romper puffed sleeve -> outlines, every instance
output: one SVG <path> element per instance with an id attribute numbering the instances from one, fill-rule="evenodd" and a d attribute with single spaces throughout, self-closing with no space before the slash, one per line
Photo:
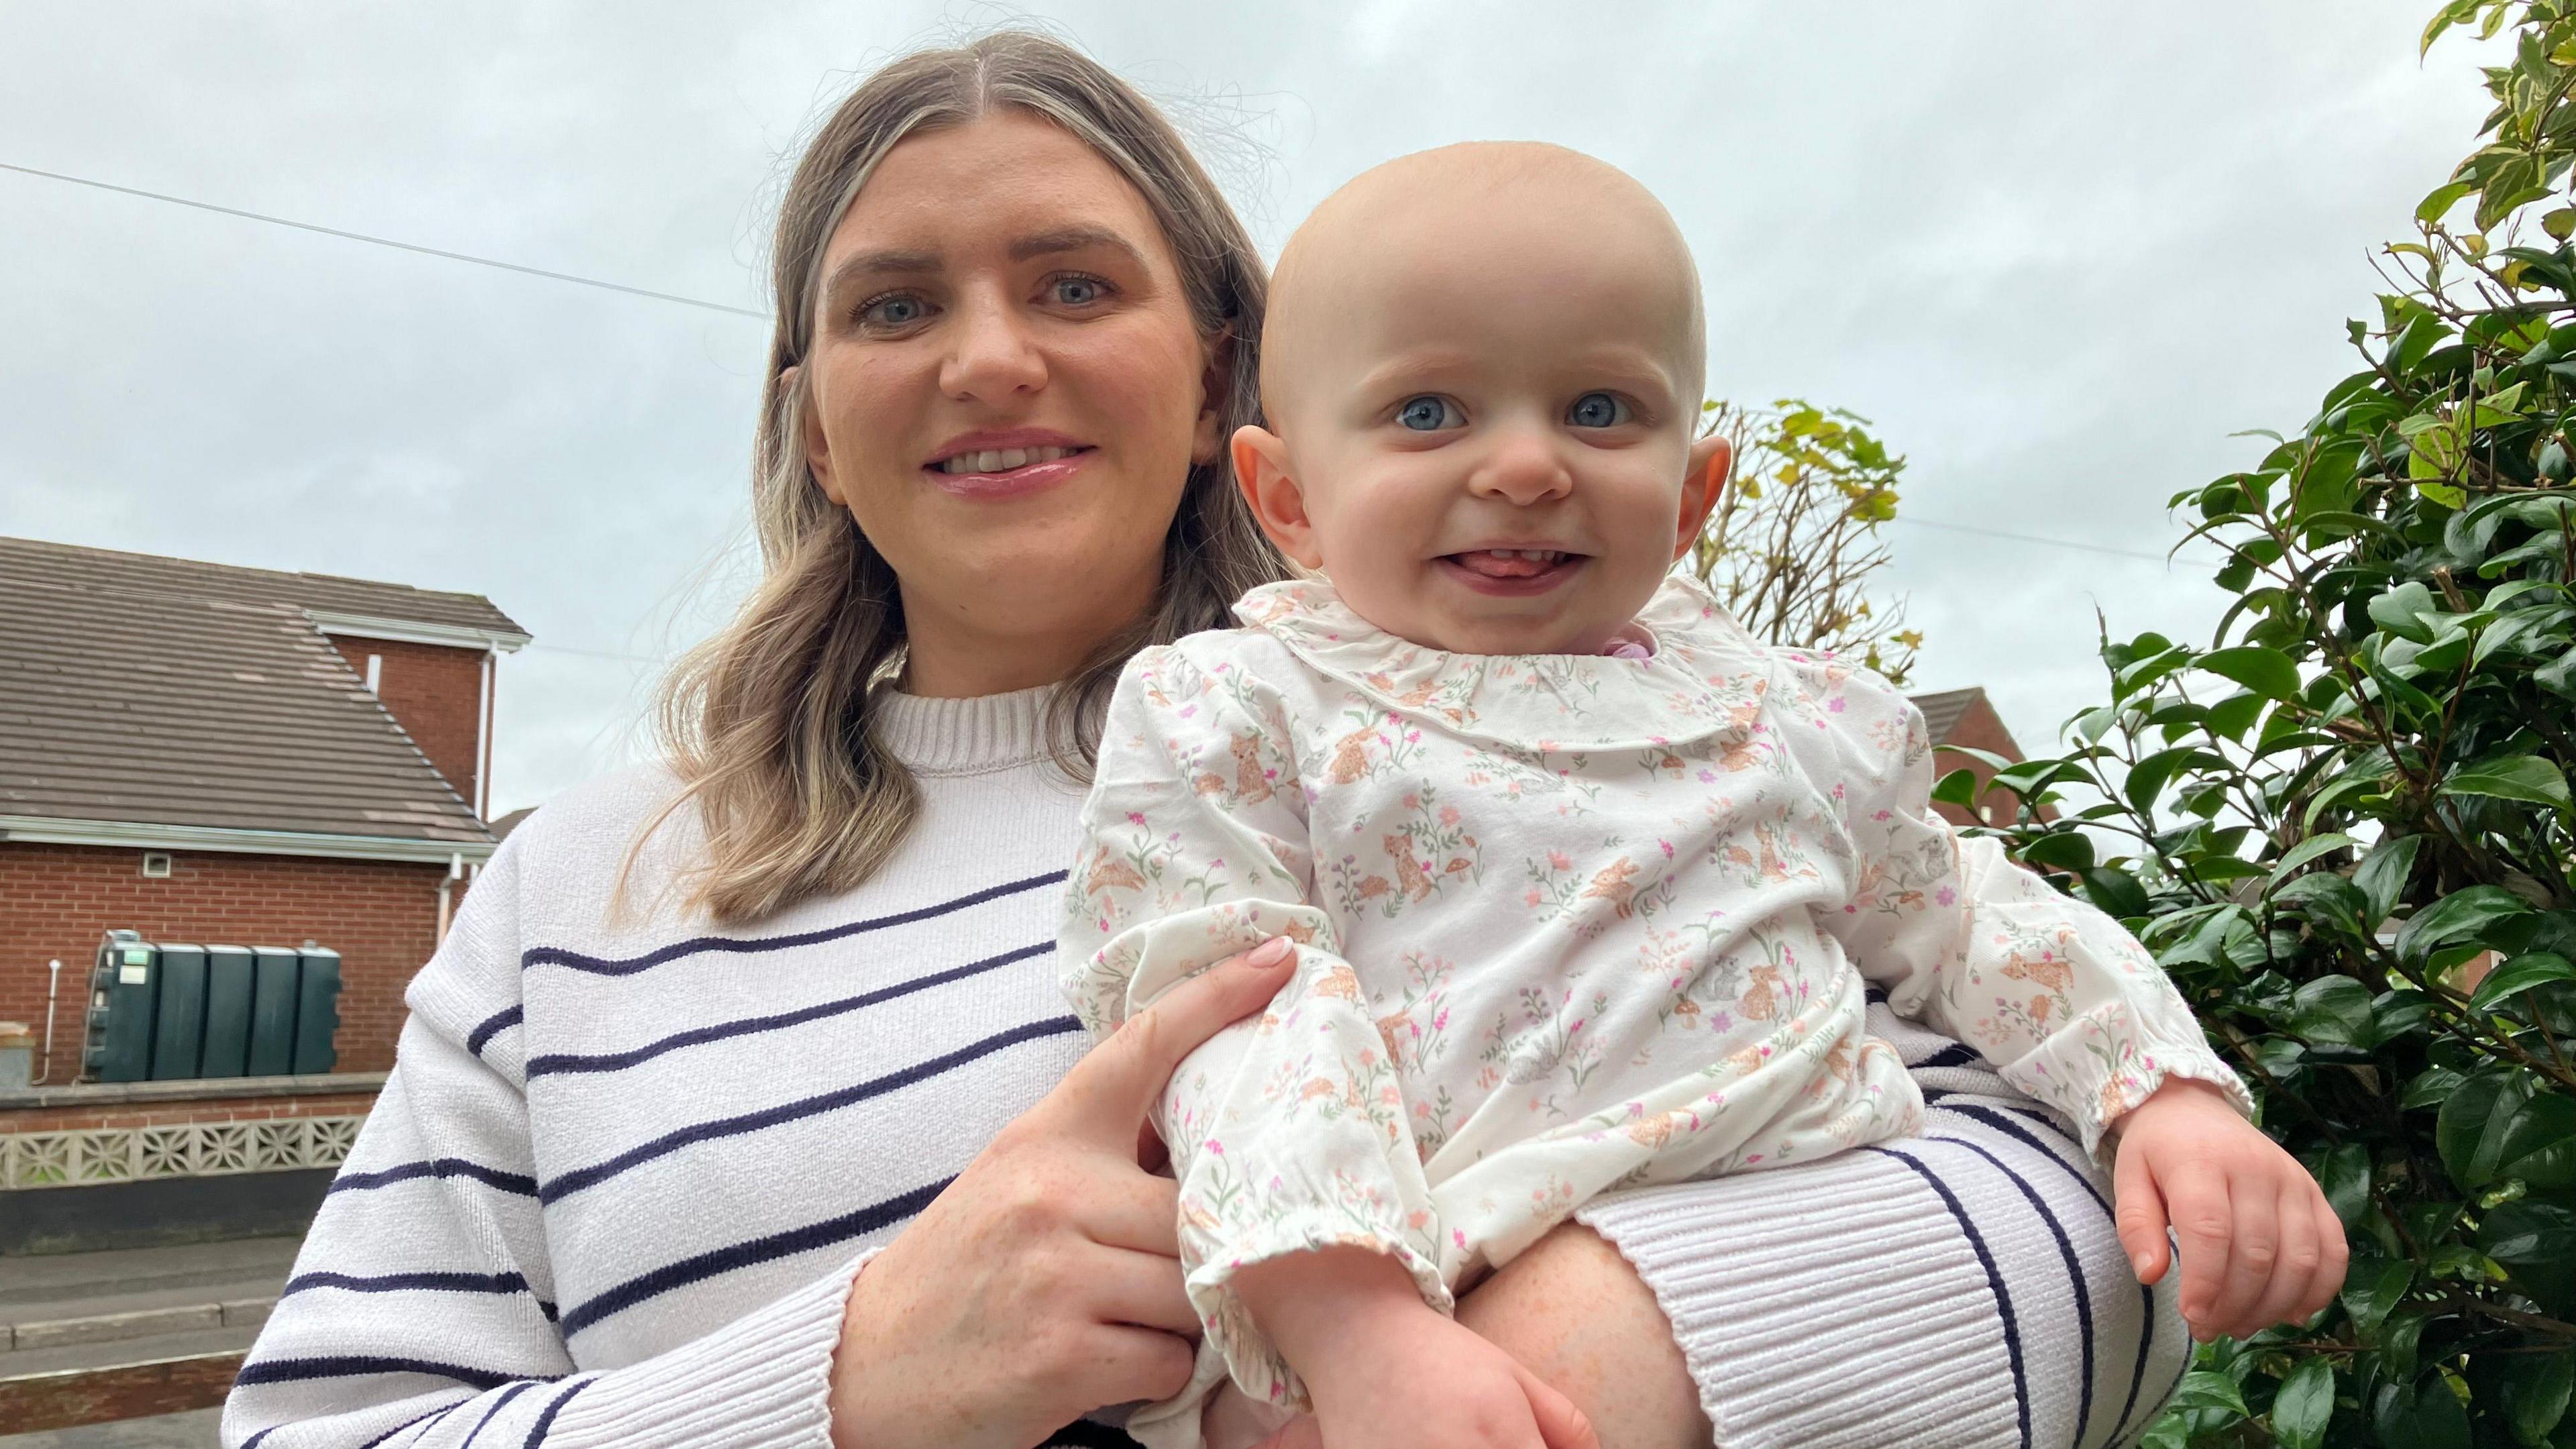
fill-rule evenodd
<path id="1" fill-rule="evenodd" d="M 1087 1027 L 1103 1035 L 1195 972 L 1280 934 L 1297 941 L 1298 968 L 1263 1017 L 1231 1026 L 1182 1063 L 1157 1110 L 1179 1184 L 1180 1239 L 1187 1291 L 1240 1386 L 1257 1399 L 1300 1405 L 1303 1392 L 1229 1286 L 1241 1267 L 1299 1251 L 1357 1245 L 1402 1262 L 1433 1306 L 1451 1306 L 1438 1269 L 1439 1227 L 1403 1110 L 1396 1074 L 1327 914 L 1311 900 L 1313 862 L 1295 747 L 1275 697 L 1226 651 L 1226 634 L 1140 653 L 1121 678 L 1108 712 L 1058 948 L 1067 994 Z"/>
<path id="2" fill-rule="evenodd" d="M 2250 1116 L 2251 1102 L 2237 1076 L 2216 1056 L 2179 993 L 2145 948 L 2116 921 L 2009 860 L 1994 838 L 1960 836 L 1931 809 L 1932 753 L 1921 711 L 1877 674 L 1830 660 L 1784 656 L 1783 682 L 1798 698 L 1783 702 L 1816 721 L 1838 755 L 1844 817 L 1854 852 L 1852 893 L 1823 920 L 1866 979 L 1886 989 L 1890 1008 L 1974 1047 L 2012 1084 L 2073 1119 L 2087 1150 L 2097 1152 L 2109 1125 L 2175 1074 L 2215 1084 Z"/>

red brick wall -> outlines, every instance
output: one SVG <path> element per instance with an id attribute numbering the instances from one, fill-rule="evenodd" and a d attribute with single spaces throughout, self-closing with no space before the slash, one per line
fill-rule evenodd
<path id="1" fill-rule="evenodd" d="M 1936 743 L 1933 764 L 1935 779 L 1959 768 L 1969 769 L 1982 787 L 1991 777 L 1994 769 L 1982 761 L 1943 747 L 1958 746 L 1986 751 L 2017 763 L 2025 758 L 1988 701 L 1981 696 L 1969 703 L 1947 738 Z M 1955 825 L 2007 822 L 2013 807 L 2010 795 L 1998 793 L 1984 798 L 1985 810 L 1997 817 L 1995 821 L 1974 821 L 1964 809 L 1945 803 L 1935 804 L 1936 812 Z"/>
<path id="2" fill-rule="evenodd" d="M 389 1070 L 403 1013 L 402 991 L 433 950 L 441 865 L 196 852 L 176 852 L 170 879 L 143 879 L 138 850 L 0 842 L 0 1017 L 43 1029 L 48 958 L 63 960 L 52 1081 L 68 1082 L 79 1065 L 89 965 L 100 937 L 109 928 L 131 928 L 148 940 L 294 947 L 309 939 L 343 953 L 343 985 L 338 1004 L 338 1071 Z"/>
<path id="3" fill-rule="evenodd" d="M 0 1135 L 106 1128 L 122 1129 L 210 1122 L 245 1122 L 308 1117 L 363 1116 L 372 1110 L 377 1093 L 367 1091 L 278 1098 L 240 1098 L 48 1108 L 28 1108 L 0 1111 Z"/>
<path id="4" fill-rule="evenodd" d="M 363 682 L 369 654 L 381 657 L 378 699 L 471 808 L 476 802 L 483 652 L 475 650 L 337 635 L 331 639 Z"/>

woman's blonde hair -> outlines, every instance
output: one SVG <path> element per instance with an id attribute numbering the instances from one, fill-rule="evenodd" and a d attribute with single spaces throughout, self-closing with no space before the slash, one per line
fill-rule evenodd
<path id="1" fill-rule="evenodd" d="M 658 719 L 669 758 L 702 819 L 705 847 L 685 883 L 690 902 L 723 923 L 749 922 L 801 900 L 858 886 L 896 852 L 919 813 L 918 785 L 871 731 L 871 714 L 900 668 L 907 638 L 894 572 L 845 510 L 830 503 L 811 477 L 802 445 L 815 291 L 826 241 L 881 159 L 904 138 L 1011 108 L 1054 123 L 1093 148 L 1143 194 L 1176 259 L 1188 305 L 1213 362 L 1220 440 L 1259 418 L 1257 353 L 1267 278 L 1247 232 L 1176 131 L 1148 100 L 1097 62 L 1048 36 L 1006 32 L 897 59 L 866 79 L 832 114 L 806 149 L 781 204 L 772 258 L 776 319 L 755 447 L 752 501 L 765 579 L 724 630 L 685 657 L 664 686 Z M 1224 447 L 1215 461 L 1193 466 L 1165 541 L 1162 586 L 1155 610 L 1095 652 L 1060 689 L 1047 725 L 1056 760 L 1078 779 L 1089 772 L 1101 709 L 1124 661 L 1139 648 L 1226 623 L 1233 599 L 1286 570 L 1239 496 Z"/>

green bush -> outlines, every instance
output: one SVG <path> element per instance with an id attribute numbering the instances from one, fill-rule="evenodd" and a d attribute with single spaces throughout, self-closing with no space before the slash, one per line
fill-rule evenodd
<path id="1" fill-rule="evenodd" d="M 2576 129 L 2576 0 L 2459 0 L 2434 19 L 2425 46 L 2456 25 L 2512 34 L 2512 63 L 2487 72 L 2496 105 L 2474 154 L 2419 208 L 2417 237 L 2391 246 L 2376 319 L 2348 324 L 2364 367 L 2326 391 L 2317 416 L 2249 469 L 2176 496 L 2196 538 L 2227 550 L 2216 582 L 2235 597 L 2208 649 L 2148 634 L 2103 645 L 2110 698 L 2068 725 L 2066 755 L 2007 767 L 1993 781 L 2019 808 L 2005 834 L 2018 855 L 2127 921 L 2156 952 L 2259 1098 L 2262 1125 L 2314 1171 L 2347 1229 L 2354 1258 L 2341 1298 L 2313 1323 L 2208 1346 L 2149 1443 L 2576 1447 L 2576 905 L 2568 773 L 2576 761 L 2576 438 L 2576 211 L 2567 196 Z M 1964 802 L 1976 788 L 1963 770 L 1943 779 L 1940 794 Z"/>

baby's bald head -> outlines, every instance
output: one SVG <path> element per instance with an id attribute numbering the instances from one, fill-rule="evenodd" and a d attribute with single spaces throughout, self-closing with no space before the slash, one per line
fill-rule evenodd
<path id="1" fill-rule="evenodd" d="M 1292 235 L 1275 268 L 1262 344 L 1261 386 L 1272 428 L 1292 428 L 1291 416 L 1309 397 L 1308 383 L 1356 360 L 1347 344 L 1381 318 L 1391 294 L 1455 290 L 1470 307 L 1538 307 L 1609 302 L 1616 316 L 1588 319 L 1622 326 L 1669 368 L 1673 392 L 1696 412 L 1704 373 L 1704 325 L 1698 276 L 1686 243 L 1669 214 L 1650 192 L 1618 168 L 1567 148 L 1529 141 L 1456 144 L 1397 158 L 1360 175 L 1327 198 Z"/>

